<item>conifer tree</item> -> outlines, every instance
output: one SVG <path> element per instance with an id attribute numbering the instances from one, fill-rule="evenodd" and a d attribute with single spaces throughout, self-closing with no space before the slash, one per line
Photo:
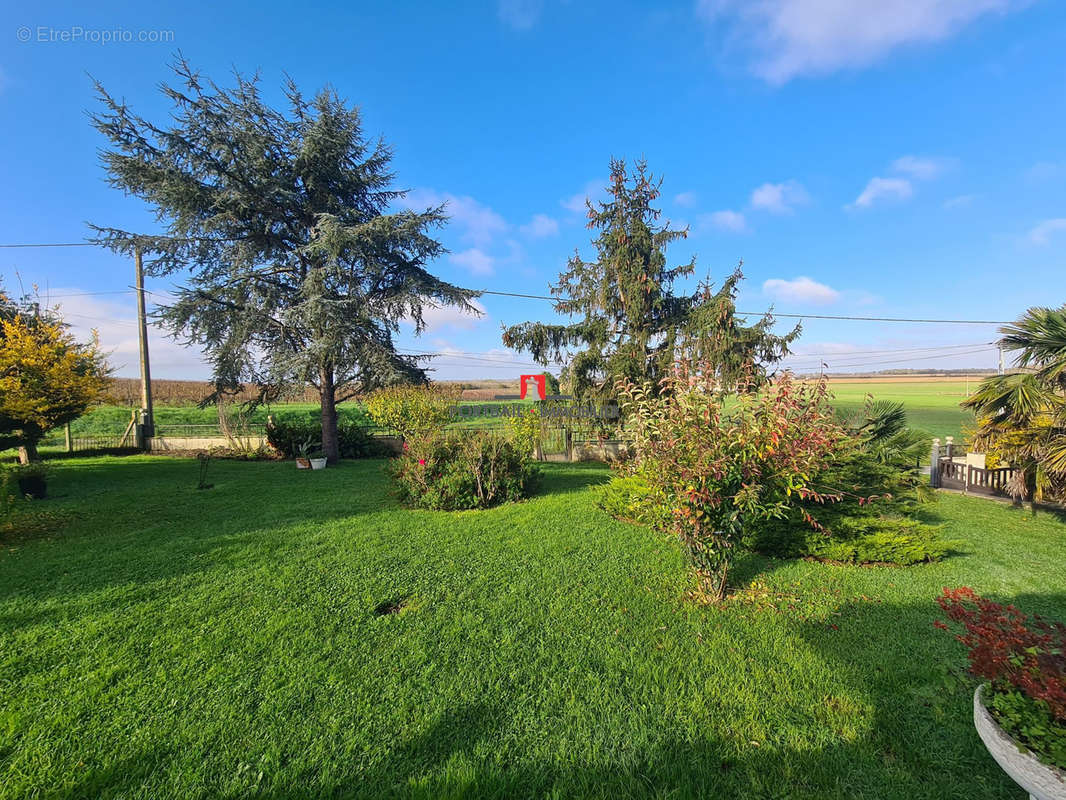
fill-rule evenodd
<path id="1" fill-rule="evenodd" d="M 588 228 L 594 232 L 595 261 L 585 261 L 576 250 L 552 290 L 556 311 L 576 319 L 568 325 L 528 322 L 503 329 L 503 344 L 529 353 L 540 363 L 567 362 L 562 376 L 568 391 L 581 400 L 608 401 L 615 397 L 615 383 L 622 378 L 658 393 L 683 348 L 693 348 L 700 356 L 713 359 L 725 389 L 734 389 L 742 379 L 747 387 L 767 375 L 767 367 L 787 354 L 789 343 L 799 335 L 799 327 L 782 337 L 772 333 L 773 319 L 768 313 L 750 327 L 736 315 L 735 296 L 742 273 L 736 270 L 716 293 L 706 281 L 691 295 L 674 293 L 675 282 L 694 274 L 695 260 L 670 268 L 665 249 L 688 233 L 659 222 L 662 213 L 653 205 L 660 195 L 661 181 L 651 175 L 644 160 L 638 161 L 631 176 L 623 160 L 611 159 L 607 200 L 594 204 L 587 200 Z"/>
<path id="2" fill-rule="evenodd" d="M 367 140 L 360 113 L 327 87 L 309 99 L 290 81 L 286 86 L 284 108 L 271 107 L 262 97 L 257 79 L 236 75 L 234 88 L 223 88 L 202 78 L 182 59 L 173 66 L 179 82 L 161 87 L 174 109 L 165 128 L 140 116 L 97 84 L 103 108 L 92 120 L 109 144 L 101 156 L 112 185 L 148 202 L 166 233 L 150 235 L 97 226 L 100 241 L 124 253 L 139 248 L 151 255 L 144 264 L 148 275 L 182 277 L 188 281 L 158 315 L 178 339 L 201 346 L 212 366 L 216 392 L 206 403 L 249 382 L 259 386 L 264 399 L 294 385 L 314 385 L 320 396 L 323 453 L 331 462 L 338 457 L 337 403 L 381 385 L 427 380 L 418 358 L 399 354 L 392 340 L 400 321 L 409 318 L 420 332 L 424 306 L 456 306 L 474 315 L 473 293 L 440 280 L 426 266 L 445 251 L 430 233 L 447 222 L 443 207 L 388 213 L 390 205 L 405 194 L 394 187 L 391 149 L 381 140 Z"/>

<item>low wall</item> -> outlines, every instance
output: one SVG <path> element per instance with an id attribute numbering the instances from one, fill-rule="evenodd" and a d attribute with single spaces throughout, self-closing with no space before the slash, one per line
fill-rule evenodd
<path id="1" fill-rule="evenodd" d="M 607 440 L 603 442 L 595 441 L 575 441 L 573 445 L 574 461 L 590 461 L 613 462 L 628 457 L 628 446 L 625 442 L 617 440 Z"/>
<path id="2" fill-rule="evenodd" d="M 199 437 L 195 436 L 185 437 L 157 436 L 149 439 L 149 450 L 155 452 L 178 451 L 209 450 L 215 448 L 226 448 L 230 446 L 229 441 L 223 437 Z M 264 435 L 250 437 L 246 439 L 253 448 L 266 447 L 267 441 Z"/>

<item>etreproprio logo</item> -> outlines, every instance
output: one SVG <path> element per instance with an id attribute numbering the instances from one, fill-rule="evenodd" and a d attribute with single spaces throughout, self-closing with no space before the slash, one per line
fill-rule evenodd
<path id="1" fill-rule="evenodd" d="M 613 403 L 597 405 L 591 403 L 575 404 L 566 402 L 573 399 L 571 395 L 546 394 L 546 378 L 542 373 L 533 375 L 522 375 L 520 379 L 520 395 L 496 395 L 494 399 L 498 401 L 524 400 L 532 396 L 541 401 L 547 401 L 539 407 L 541 417 L 547 419 L 573 420 L 584 419 L 616 419 L 620 416 L 617 404 Z M 457 416 L 466 418 L 483 416 L 500 417 L 518 416 L 529 411 L 529 406 L 516 403 L 509 403 L 496 402 L 491 403 L 460 405 L 454 407 L 454 411 Z"/>

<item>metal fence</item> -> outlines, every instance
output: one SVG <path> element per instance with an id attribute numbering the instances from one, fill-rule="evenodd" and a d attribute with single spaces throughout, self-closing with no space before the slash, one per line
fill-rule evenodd
<path id="1" fill-rule="evenodd" d="M 259 423 L 236 425 L 228 436 L 218 423 L 156 423 L 153 437 L 146 438 L 143 447 L 138 447 L 136 428 L 127 424 L 106 430 L 83 434 L 72 434 L 61 429 L 50 432 L 40 444 L 41 448 L 52 453 L 89 453 L 161 451 L 189 451 L 238 446 L 254 447 L 266 446 L 268 423 Z M 602 438 L 594 425 L 578 422 L 550 422 L 542 426 L 537 455 L 544 460 L 612 460 L 625 451 L 625 443 L 619 440 Z M 467 431 L 487 431 L 502 432 L 508 429 L 506 418 L 477 419 L 453 422 L 450 428 Z M 395 441 L 399 435 L 394 431 L 368 422 L 357 424 L 368 436 Z"/>
<path id="2" fill-rule="evenodd" d="M 54 453 L 79 453 L 134 452 L 138 449 L 134 440 L 132 432 L 128 435 L 124 435 L 126 431 L 115 431 L 82 435 L 68 435 L 61 429 L 58 433 L 52 432 L 41 440 L 38 445 L 41 450 Z"/>

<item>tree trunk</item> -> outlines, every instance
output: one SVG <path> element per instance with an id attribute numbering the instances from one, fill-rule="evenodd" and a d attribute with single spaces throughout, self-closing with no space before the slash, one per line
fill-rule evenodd
<path id="1" fill-rule="evenodd" d="M 321 370 L 320 381 L 321 425 L 322 429 L 322 454 L 330 464 L 336 463 L 339 458 L 339 444 L 337 430 L 337 415 L 334 380 L 333 372 L 331 367 L 325 367 Z"/>
<path id="2" fill-rule="evenodd" d="M 19 462 L 23 465 L 39 461 L 39 457 L 36 440 L 26 440 L 24 445 L 20 446 L 18 450 Z"/>

